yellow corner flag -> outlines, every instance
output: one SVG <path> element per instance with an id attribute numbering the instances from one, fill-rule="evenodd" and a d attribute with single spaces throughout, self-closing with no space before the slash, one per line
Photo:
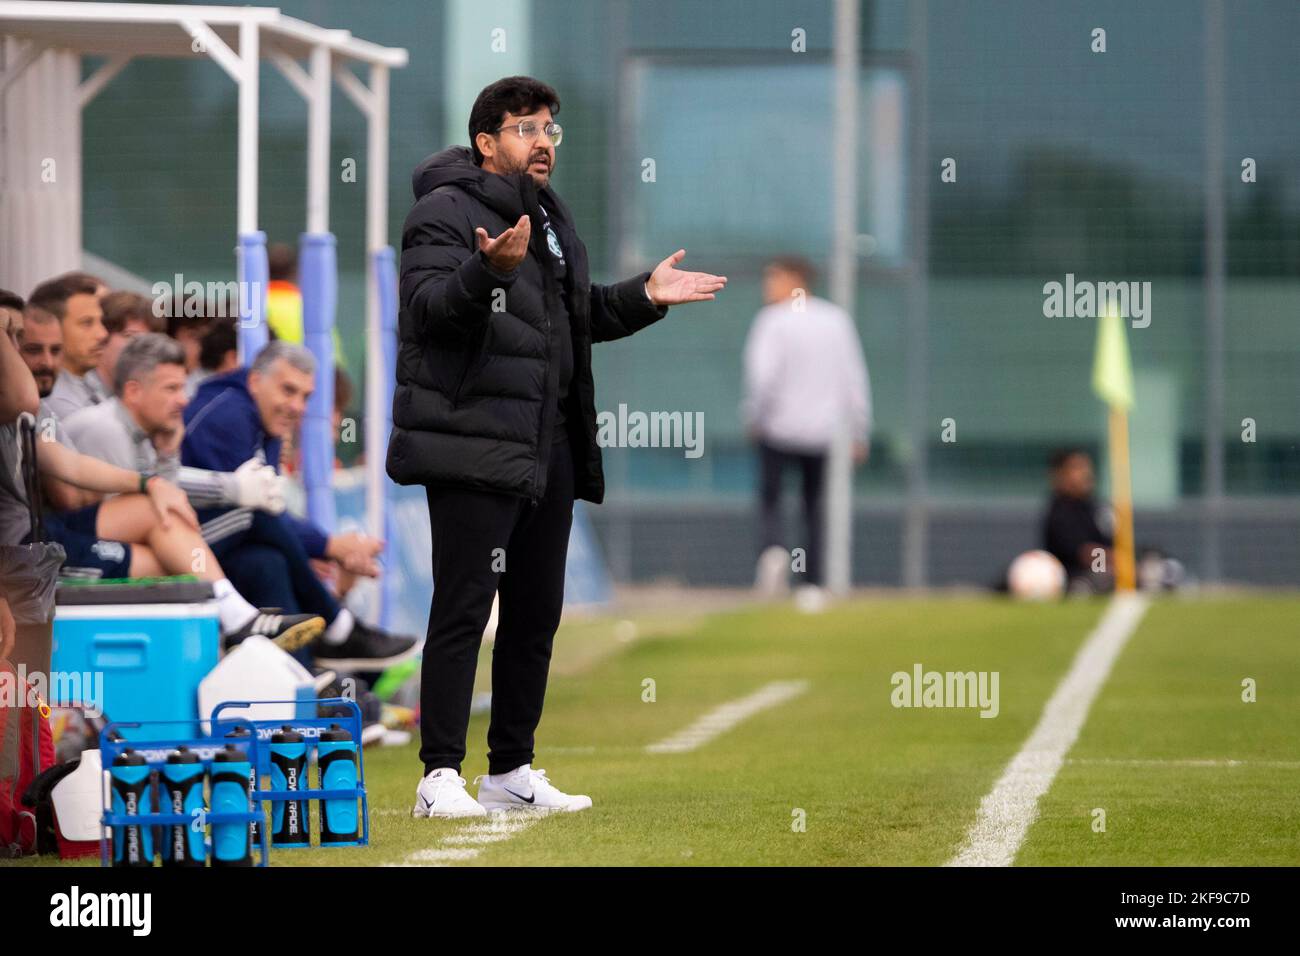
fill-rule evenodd
<path id="1" fill-rule="evenodd" d="M 1115 515 L 1113 559 L 1116 591 L 1134 591 L 1136 584 L 1136 575 L 1127 412 L 1134 404 L 1133 376 L 1123 319 L 1116 310 L 1110 309 L 1099 321 L 1098 333 L 1092 379 L 1093 390 L 1109 407 L 1109 457 L 1112 497 Z"/>
<path id="2" fill-rule="evenodd" d="M 1133 377 L 1123 320 L 1116 310 L 1111 309 L 1099 319 L 1097 341 L 1092 376 L 1092 388 L 1099 398 L 1113 408 L 1130 409 L 1134 402 Z"/>

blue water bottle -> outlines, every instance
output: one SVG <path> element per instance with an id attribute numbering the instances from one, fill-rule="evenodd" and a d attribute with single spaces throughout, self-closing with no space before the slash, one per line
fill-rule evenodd
<path id="1" fill-rule="evenodd" d="M 233 744 L 228 744 L 214 755 L 211 778 L 211 813 L 247 813 L 250 809 L 249 782 L 249 760 L 245 753 Z M 212 824 L 213 841 L 212 866 L 217 867 L 246 867 L 252 865 L 248 824 L 240 822 Z"/>
<path id="2" fill-rule="evenodd" d="M 332 724 L 319 738 L 317 763 L 320 789 L 356 789 L 358 780 L 357 746 L 349 732 L 337 724 Z M 359 838 L 358 825 L 358 799 L 353 798 L 321 799 L 321 846 L 344 846 L 356 844 Z"/>
<path id="3" fill-rule="evenodd" d="M 250 795 L 258 791 L 258 768 L 250 761 L 249 786 Z M 259 821 L 254 821 L 249 824 L 249 832 L 251 844 L 255 848 L 260 844 Z M 238 726 L 226 734 L 226 738 L 248 738 L 250 734 L 248 728 L 243 726 Z M 264 812 L 261 803 L 254 798 L 254 804 L 253 809 L 261 818 Z"/>
<path id="4" fill-rule="evenodd" d="M 129 747 L 115 759 L 110 770 L 112 797 L 112 810 L 115 815 L 136 816 L 152 813 L 151 772 L 146 757 Z M 135 824 L 118 824 L 113 827 L 113 865 L 117 867 L 144 868 L 153 866 L 153 835 L 151 826 Z"/>
<path id="5" fill-rule="evenodd" d="M 271 789 L 281 791 L 298 791 L 306 788 L 307 746 L 302 735 L 288 725 L 272 735 L 270 750 Z M 280 847 L 310 847 L 310 821 L 307 800 L 275 800 L 272 812 L 272 845 Z"/>
<path id="6" fill-rule="evenodd" d="M 187 815 L 188 823 L 164 826 L 161 853 L 163 866 L 184 867 L 204 867 L 206 858 L 206 828 L 199 823 L 204 806 L 204 788 L 205 768 L 198 755 L 184 745 L 169 754 L 161 771 L 162 794 L 161 799 L 165 812 Z"/>

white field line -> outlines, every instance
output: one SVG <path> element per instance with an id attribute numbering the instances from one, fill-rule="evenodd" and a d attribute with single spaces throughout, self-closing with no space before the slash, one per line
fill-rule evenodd
<path id="1" fill-rule="evenodd" d="M 493 843 L 508 840 L 513 836 L 513 832 L 502 832 L 500 833 L 485 833 L 447 836 L 442 841 L 443 846 L 467 846 Z"/>
<path id="2" fill-rule="evenodd" d="M 414 851 L 405 858 L 403 865 L 414 866 L 431 864 L 435 865 L 467 861 L 478 856 L 485 845 L 504 841 L 535 824 L 544 814 L 525 811 L 496 813 L 487 819 L 461 828 L 456 832 L 445 837 L 437 847 Z"/>
<path id="3" fill-rule="evenodd" d="M 1068 759 L 1066 763 L 1074 765 L 1102 765 L 1144 767 L 1197 768 L 1250 767 L 1260 767 L 1290 769 L 1300 769 L 1300 761 L 1259 760 L 1223 758 L 1150 759 L 1090 758 Z"/>
<path id="4" fill-rule="evenodd" d="M 480 851 L 473 849 L 443 848 L 432 848 L 413 852 L 407 858 L 407 862 L 412 863 L 437 862 L 449 862 L 466 860 L 476 857 Z"/>
<path id="5" fill-rule="evenodd" d="M 769 683 L 750 695 L 724 704 L 705 714 L 680 732 L 646 747 L 647 753 L 680 753 L 694 750 L 718 737 L 744 720 L 766 709 L 777 706 L 802 694 L 808 689 L 810 683 L 804 679 Z"/>
<path id="6" fill-rule="evenodd" d="M 976 819 L 963 844 L 947 866 L 1010 866 L 1038 812 L 1038 800 L 1046 793 L 1083 726 L 1089 710 L 1112 667 L 1149 605 L 1142 595 L 1125 594 L 1114 596 L 1097 626 L 1082 645 L 1069 670 L 1048 701 L 1035 729 L 982 801 Z"/>

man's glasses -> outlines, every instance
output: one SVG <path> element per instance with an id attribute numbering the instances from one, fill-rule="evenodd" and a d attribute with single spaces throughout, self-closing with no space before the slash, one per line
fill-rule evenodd
<path id="1" fill-rule="evenodd" d="M 560 145 L 563 135 L 562 127 L 558 124 L 553 122 L 544 125 L 532 120 L 526 120 L 519 123 L 501 127 L 495 132 L 499 133 L 507 129 L 517 129 L 520 136 L 524 141 L 530 144 L 536 141 L 540 133 L 544 131 L 554 147 Z"/>

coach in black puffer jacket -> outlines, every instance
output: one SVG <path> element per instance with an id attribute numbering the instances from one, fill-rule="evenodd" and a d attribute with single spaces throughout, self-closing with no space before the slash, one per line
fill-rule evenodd
<path id="1" fill-rule="evenodd" d="M 591 285 L 585 247 L 577 236 L 569 209 L 549 186 L 538 189 L 527 172 L 504 177 L 475 165 L 468 147 L 454 146 L 425 159 L 412 174 L 416 202 L 404 225 L 401 260 L 400 344 L 387 471 L 398 484 L 452 485 L 506 492 L 535 499 L 544 495 L 552 428 L 557 417 L 559 369 L 547 346 L 552 325 L 565 321 L 572 339 L 572 377 L 564 410 L 575 466 L 575 497 L 600 503 L 604 490 L 591 365 L 591 343 L 626 337 L 665 316 L 668 307 L 653 305 L 645 291 L 650 272 L 610 286 Z M 478 248 L 476 226 L 496 237 L 526 214 L 533 220 L 528 255 L 512 273 L 497 273 Z M 564 249 L 568 268 L 563 286 L 552 273 L 539 196 Z"/>
<path id="2" fill-rule="evenodd" d="M 586 252 L 567 208 L 549 186 L 563 129 L 554 119 L 560 101 L 555 89 L 531 77 L 506 77 L 483 89 L 471 110 L 468 127 L 472 149 L 453 147 L 426 160 L 414 173 L 416 201 L 404 227 L 401 266 L 400 348 L 387 472 L 398 483 L 425 485 L 429 509 L 433 595 L 421 666 L 421 778 L 413 811 L 415 817 L 483 817 L 489 808 L 575 811 L 593 805 L 589 796 L 565 794 L 531 768 L 554 638 L 562 614 L 567 553 L 575 497 L 600 502 L 604 492 L 591 365 L 591 342 L 625 337 L 663 317 L 669 304 L 712 301 L 726 277 L 678 270 L 682 249 L 660 262 L 653 271 L 611 286 L 591 286 Z M 479 646 L 496 597 L 500 603 L 492 660 L 492 713 L 488 731 L 488 772 L 475 802 L 461 777 Z"/>

